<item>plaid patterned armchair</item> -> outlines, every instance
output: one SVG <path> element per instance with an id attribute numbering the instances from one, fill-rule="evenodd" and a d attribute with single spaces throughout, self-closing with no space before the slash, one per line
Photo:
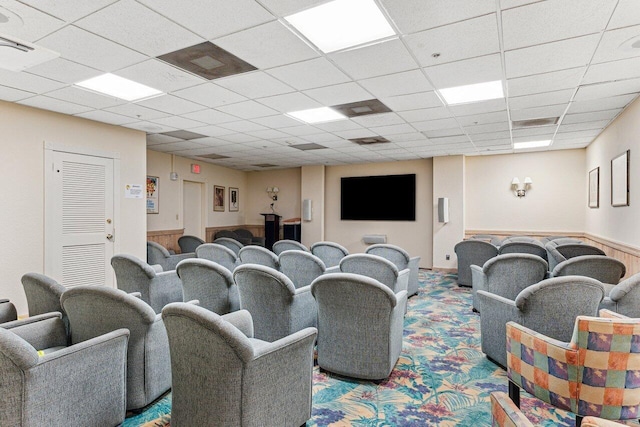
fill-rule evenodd
<path id="1" fill-rule="evenodd" d="M 640 319 L 604 317 L 577 316 L 573 337 L 569 343 L 552 339 L 513 322 L 507 323 L 507 362 L 509 382 L 509 394 L 514 403 L 519 406 L 519 388 L 556 407 L 576 413 L 576 426 L 580 427 L 583 416 L 595 416 L 611 420 L 638 419 L 640 409 Z M 606 311 L 600 315 L 609 316 Z"/>

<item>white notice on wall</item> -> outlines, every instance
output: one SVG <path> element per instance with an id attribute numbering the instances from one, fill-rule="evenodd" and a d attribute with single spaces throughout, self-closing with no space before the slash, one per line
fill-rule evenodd
<path id="1" fill-rule="evenodd" d="M 143 189 L 142 185 L 138 184 L 126 184 L 125 187 L 125 198 L 140 199 L 144 198 L 143 197 Z"/>

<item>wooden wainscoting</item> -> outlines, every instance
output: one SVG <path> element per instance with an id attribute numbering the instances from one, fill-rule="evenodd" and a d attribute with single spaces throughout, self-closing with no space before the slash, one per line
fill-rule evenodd
<path id="1" fill-rule="evenodd" d="M 178 240 L 184 233 L 184 229 L 176 229 L 174 230 L 167 230 L 147 231 L 147 237 L 148 241 L 152 241 L 157 243 L 161 245 L 167 249 L 175 251 L 176 253 L 180 253 L 180 248 L 178 244 Z"/>
<path id="2" fill-rule="evenodd" d="M 240 225 L 226 226 L 206 227 L 206 242 L 213 242 L 215 233 L 222 230 L 230 230 L 232 231 L 239 228 L 244 228 L 250 231 L 254 236 L 259 237 L 264 237 L 264 225 L 263 224 L 259 225 Z"/>

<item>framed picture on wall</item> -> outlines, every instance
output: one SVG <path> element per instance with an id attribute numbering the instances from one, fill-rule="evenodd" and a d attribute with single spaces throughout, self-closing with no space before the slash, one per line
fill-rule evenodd
<path id="1" fill-rule="evenodd" d="M 230 212 L 234 212 L 239 211 L 239 189 L 237 188 L 229 187 L 229 210 Z"/>
<path id="2" fill-rule="evenodd" d="M 213 200 L 213 210 L 218 211 L 225 212 L 225 187 L 221 186 L 214 185 Z"/>
<path id="3" fill-rule="evenodd" d="M 628 150 L 611 160 L 611 205 L 614 207 L 625 206 L 629 206 L 629 164 L 630 150 Z"/>
<path id="4" fill-rule="evenodd" d="M 589 185 L 588 206 L 591 208 L 599 208 L 599 166 L 589 172 Z"/>
<path id="5" fill-rule="evenodd" d="M 147 176 L 146 188 L 147 198 L 147 204 L 146 202 L 147 210 L 147 214 L 159 214 L 159 178 L 154 176 Z"/>

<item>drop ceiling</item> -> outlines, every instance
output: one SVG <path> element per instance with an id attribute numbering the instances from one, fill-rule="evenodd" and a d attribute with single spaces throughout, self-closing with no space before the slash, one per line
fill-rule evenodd
<path id="1" fill-rule="evenodd" d="M 637 0 L 374 0 L 398 35 L 377 44 L 325 54 L 302 38 L 283 17 L 326 2 L 321 0 L 97 0 L 80 2 L 0 0 L 0 33 L 60 53 L 56 59 L 19 71 L 0 70 L 0 99 L 146 132 L 148 148 L 240 170 L 259 170 L 321 164 L 336 165 L 428 158 L 433 156 L 513 153 L 513 142 L 553 139 L 547 150 L 585 148 L 640 92 L 640 49 L 628 49 L 628 41 L 640 35 L 640 6 Z M 156 58 L 207 41 L 257 68 L 253 71 L 209 80 Z M 166 95 L 133 103 L 83 90 L 72 84 L 108 72 L 162 90 Z M 307 125 L 283 114 L 295 110 L 356 103 L 377 99 L 390 111 L 357 116 L 340 121 Z M 502 79 L 506 98 L 452 106 L 445 105 L 435 90 Z M 540 123 L 555 117 L 544 126 L 516 127 L 511 121 Z M 376 141 L 376 137 L 385 142 L 358 144 L 352 141 Z"/>

